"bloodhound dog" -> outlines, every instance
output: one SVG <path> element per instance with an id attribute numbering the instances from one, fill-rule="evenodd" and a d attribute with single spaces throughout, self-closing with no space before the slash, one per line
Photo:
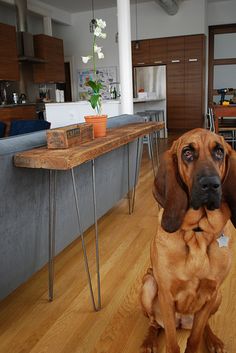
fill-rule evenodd
<path id="1" fill-rule="evenodd" d="M 221 302 L 220 286 L 229 272 L 231 263 L 232 240 L 230 221 L 236 226 L 236 154 L 222 137 L 203 129 L 196 129 L 188 132 L 174 142 L 171 148 L 164 153 L 155 179 L 153 192 L 156 200 L 160 206 L 159 221 L 157 232 L 151 244 L 151 265 L 143 279 L 141 294 L 141 301 L 144 312 L 150 318 L 150 325 L 149 332 L 141 347 L 141 351 L 147 353 L 158 352 L 157 345 L 157 336 L 159 328 L 165 328 L 166 353 L 180 353 L 176 335 L 176 328 L 186 328 L 191 330 L 184 353 L 197 353 L 202 336 L 210 353 L 225 353 L 224 343 L 212 332 L 208 322 L 209 317 L 216 312 Z"/>

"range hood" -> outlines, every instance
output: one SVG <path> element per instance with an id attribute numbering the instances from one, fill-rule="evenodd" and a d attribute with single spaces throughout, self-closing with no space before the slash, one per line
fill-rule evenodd
<path id="1" fill-rule="evenodd" d="M 34 45 L 33 36 L 32 34 L 28 32 L 27 17 L 27 0 L 14 0 L 15 4 L 17 21 L 17 44 L 18 56 L 18 60 L 23 62 L 25 61 L 37 63 L 42 63 L 47 62 L 43 59 L 35 57 L 34 52 Z"/>

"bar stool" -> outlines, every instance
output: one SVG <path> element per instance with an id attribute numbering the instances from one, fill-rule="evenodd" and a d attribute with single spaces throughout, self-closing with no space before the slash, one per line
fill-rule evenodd
<path id="1" fill-rule="evenodd" d="M 153 146 L 153 134 L 152 134 L 145 136 L 144 136 L 143 140 L 144 144 L 146 141 L 148 145 L 148 151 L 149 157 L 152 161 L 152 165 L 154 174 L 154 178 L 155 176 L 154 155 L 156 155 L 156 159 L 157 167 L 159 164 L 159 154 L 158 137 L 158 133 L 160 132 L 155 132 L 154 135 L 155 145 L 156 149 L 156 153 L 154 153 Z M 159 121 L 157 120 L 152 120 L 151 117 L 150 113 L 146 111 L 141 111 L 134 114 L 141 116 L 142 117 L 143 117 L 146 122 L 151 121 Z"/>
<path id="2" fill-rule="evenodd" d="M 165 122 L 164 111 L 163 109 L 156 110 L 152 109 L 154 110 L 146 110 L 145 113 L 147 113 L 149 116 L 149 121 Z M 164 128 L 164 138 L 168 137 L 166 135 L 166 128 Z"/>

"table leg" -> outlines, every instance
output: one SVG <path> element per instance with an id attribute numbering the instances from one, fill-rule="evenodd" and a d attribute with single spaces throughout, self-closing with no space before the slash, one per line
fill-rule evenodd
<path id="1" fill-rule="evenodd" d="M 154 176 L 154 179 L 156 174 L 155 171 L 154 156 L 153 141 L 153 134 L 151 133 L 149 134 L 150 148 L 150 154 L 152 163 L 152 167 Z"/>
<path id="2" fill-rule="evenodd" d="M 73 187 L 75 202 L 77 214 L 77 218 L 78 222 L 79 233 L 81 237 L 83 253 L 84 257 L 84 261 L 85 269 L 87 274 L 89 287 L 92 301 L 92 304 L 95 311 L 97 311 L 98 310 L 95 303 L 94 295 L 92 285 L 91 278 L 88 261 L 86 247 L 84 239 L 83 231 L 82 230 L 80 214 L 78 199 L 78 195 L 76 187 L 75 179 L 74 174 L 74 170 L 73 167 L 71 170 L 71 174 Z"/>
<path id="3" fill-rule="evenodd" d="M 54 267 L 55 245 L 55 230 L 56 208 L 56 170 L 49 170 L 49 260 L 48 264 L 49 272 L 49 301 L 53 301 L 53 294 L 54 274 Z"/>
<path id="4" fill-rule="evenodd" d="M 95 168 L 95 161 L 93 158 L 92 163 L 92 176 L 93 192 L 93 196 L 94 216 L 95 231 L 96 251 L 96 260 L 97 280 L 97 285 L 98 297 L 98 301 L 97 310 L 100 310 L 101 308 L 101 293 L 100 274 L 99 254 L 99 240 L 98 225 L 97 214 L 96 195 L 96 187 Z"/>
<path id="5" fill-rule="evenodd" d="M 129 142 L 127 145 L 127 161 L 128 163 L 127 168 L 128 176 L 127 174 L 128 182 L 128 191 L 127 193 L 128 197 L 129 213 L 130 215 L 131 213 L 131 202 L 132 194 L 130 188 L 130 157 Z"/>
<path id="6" fill-rule="evenodd" d="M 132 206 L 131 213 L 133 213 L 134 209 L 135 200 L 136 190 L 137 181 L 138 177 L 138 173 L 140 161 L 139 155 L 140 143 L 140 138 L 138 138 L 137 141 L 137 145 L 136 158 L 135 173 L 134 186 L 132 196 Z"/>

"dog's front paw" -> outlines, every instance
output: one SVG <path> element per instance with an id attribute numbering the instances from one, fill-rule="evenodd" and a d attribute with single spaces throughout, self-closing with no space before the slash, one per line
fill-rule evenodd
<path id="1" fill-rule="evenodd" d="M 206 343 L 209 353 L 227 353 L 226 348 L 225 350 L 224 343 L 216 336 L 212 337 L 208 340 L 206 340 Z"/>
<path id="2" fill-rule="evenodd" d="M 154 342 L 148 341 L 150 340 L 145 340 L 141 346 L 140 349 L 140 353 L 158 353 L 157 347 Z"/>
<path id="3" fill-rule="evenodd" d="M 209 352 L 210 353 L 227 353 L 226 348 L 225 350 L 224 344 L 212 331 L 209 325 L 207 325 L 205 329 L 204 335 L 205 343 Z"/>

